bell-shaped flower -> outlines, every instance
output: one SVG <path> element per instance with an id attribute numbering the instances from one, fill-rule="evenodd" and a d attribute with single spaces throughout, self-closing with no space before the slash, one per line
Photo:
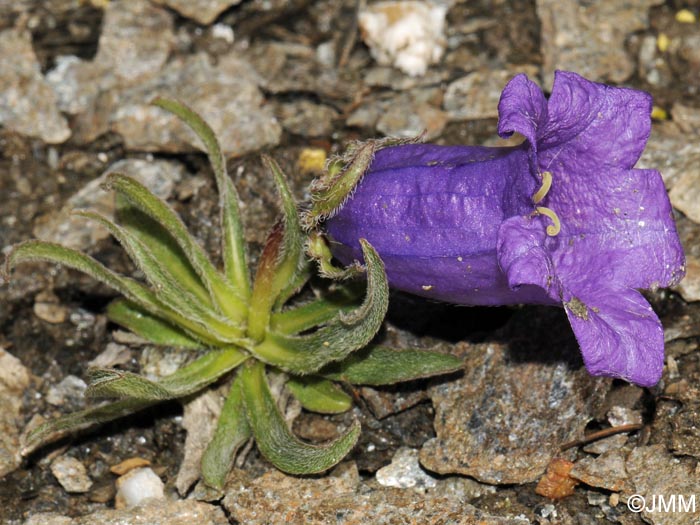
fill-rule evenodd
<path id="1" fill-rule="evenodd" d="M 364 238 L 377 250 L 385 264 L 390 286 L 410 293 L 459 304 L 488 305 L 531 303 L 563 306 L 579 343 L 587 369 L 591 374 L 618 377 L 646 387 L 660 380 L 663 365 L 664 345 L 662 324 L 639 290 L 673 286 L 683 277 L 685 260 L 662 179 L 658 171 L 634 169 L 650 134 L 651 97 L 648 93 L 591 82 L 571 72 L 558 72 L 548 101 L 539 87 L 522 74 L 512 79 L 503 91 L 499 105 L 499 134 L 505 138 L 517 132 L 526 138 L 519 147 L 442 146 L 412 143 L 387 146 L 379 142 L 353 148 L 349 163 L 341 173 L 331 173 L 316 186 L 315 203 L 306 220 L 317 222 L 328 216 L 325 226 L 334 256 L 346 264 L 362 258 L 359 239 Z"/>

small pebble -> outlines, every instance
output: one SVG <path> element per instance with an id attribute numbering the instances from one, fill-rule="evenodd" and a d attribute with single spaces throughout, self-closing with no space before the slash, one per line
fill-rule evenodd
<path id="1" fill-rule="evenodd" d="M 681 9 L 676 13 L 675 18 L 677 22 L 681 23 L 692 24 L 696 22 L 696 18 L 695 14 L 691 11 L 687 9 Z"/>
<path id="2" fill-rule="evenodd" d="M 110 471 L 114 474 L 121 476 L 135 469 L 150 466 L 150 461 L 144 458 L 137 457 L 133 457 L 125 460 L 116 465 L 110 467 Z"/>
<path id="3" fill-rule="evenodd" d="M 85 467 L 78 459 L 68 456 L 60 456 L 51 463 L 51 471 L 61 486 L 69 493 L 84 493 L 89 491 L 92 485 L 92 482 L 88 475 Z"/>
<path id="4" fill-rule="evenodd" d="M 407 488 L 430 488 L 435 487 L 437 483 L 436 479 L 423 470 L 419 463 L 419 451 L 401 446 L 396 452 L 392 460 L 391 464 L 379 469 L 376 474 L 377 482 L 381 485 L 390 487 Z"/>
<path id="5" fill-rule="evenodd" d="M 117 479 L 116 483 L 117 487 L 117 492 L 115 500 L 115 506 L 117 509 L 134 507 L 149 499 L 160 499 L 164 498 L 164 485 L 162 481 L 151 468 L 145 467 L 132 470 L 126 474 Z"/>

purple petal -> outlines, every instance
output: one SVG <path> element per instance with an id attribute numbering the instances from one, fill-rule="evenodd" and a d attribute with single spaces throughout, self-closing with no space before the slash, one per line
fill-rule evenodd
<path id="1" fill-rule="evenodd" d="M 684 255 L 676 230 L 671 208 L 661 177 L 658 172 L 651 170 L 609 170 L 601 177 L 583 177 L 575 167 L 562 168 L 558 165 L 554 171 L 554 182 L 545 202 L 561 218 L 561 233 L 550 242 L 558 277 L 566 284 L 567 279 L 586 273 L 624 287 L 645 289 L 670 286 L 678 282 L 684 274 Z"/>
<path id="2" fill-rule="evenodd" d="M 630 289 L 614 289 L 606 288 L 591 280 L 580 284 L 577 290 L 565 293 L 564 304 L 566 312 L 580 346 L 586 368 L 591 374 L 620 378 L 641 386 L 649 387 L 655 385 L 661 377 L 664 359 L 664 342 L 662 325 L 649 304 L 638 291 Z"/>
<path id="3" fill-rule="evenodd" d="M 498 132 L 501 137 L 506 138 L 517 132 L 525 136 L 533 149 L 537 152 L 537 132 L 539 127 L 545 125 L 548 119 L 547 101 L 538 85 L 528 79 L 525 74 L 520 74 L 511 79 L 502 92 L 498 107 L 499 117 Z"/>
<path id="4" fill-rule="evenodd" d="M 560 288 L 554 265 L 549 254 L 544 248 L 547 236 L 545 232 L 546 227 L 541 217 L 526 217 L 516 216 L 505 221 L 501 226 L 499 233 L 497 253 L 500 267 L 505 274 L 509 285 L 512 289 L 516 290 L 525 285 L 537 286 L 543 290 L 558 304 L 560 300 Z"/>

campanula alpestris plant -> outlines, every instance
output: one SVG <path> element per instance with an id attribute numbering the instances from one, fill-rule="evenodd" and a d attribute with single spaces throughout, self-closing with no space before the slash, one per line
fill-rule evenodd
<path id="1" fill-rule="evenodd" d="M 658 171 L 634 169 L 651 132 L 651 98 L 648 93 L 591 82 L 574 73 L 558 71 L 548 101 L 539 87 L 522 74 L 513 78 L 503 90 L 499 105 L 498 133 L 505 138 L 517 131 L 526 141 L 515 147 L 442 146 L 425 144 L 389 144 L 373 141 L 353 146 L 346 156 L 331 164 L 327 173 L 315 183 L 312 207 L 303 219 L 310 230 L 322 222 L 331 245 L 325 247 L 317 232 L 312 247 L 331 274 L 328 248 L 345 265 L 362 258 L 358 239 L 365 238 L 380 254 L 391 286 L 411 293 L 458 304 L 489 305 L 528 303 L 563 306 L 580 345 L 585 365 L 591 374 L 621 378 L 643 386 L 652 386 L 660 379 L 664 357 L 663 326 L 639 290 L 672 286 L 683 277 L 685 260 L 662 179 Z"/>
<path id="2" fill-rule="evenodd" d="M 107 317 L 153 343 L 178 347 L 193 354 L 190 362 L 172 375 L 156 380 L 118 369 L 91 370 L 87 395 L 118 399 L 49 421 L 27 434 L 23 455 L 68 433 L 126 415 L 164 400 L 187 397 L 215 383 L 229 378 L 231 385 L 214 435 L 206 450 L 201 464 L 203 480 L 217 489 L 222 487 L 239 448 L 252 437 L 263 455 L 278 468 L 293 474 L 310 474 L 325 471 L 346 456 L 360 435 L 357 423 L 332 442 L 317 447 L 301 441 L 290 432 L 268 385 L 267 372 L 284 373 L 287 388 L 307 410 L 323 413 L 338 413 L 350 409 L 352 399 L 336 383 L 382 385 L 453 371 L 462 365 L 454 356 L 418 349 L 396 350 L 369 344 L 382 324 L 388 304 L 388 287 L 383 265 L 373 247 L 360 240 L 367 275 L 365 296 L 352 285 L 336 285 L 313 300 L 300 303 L 292 299 L 311 277 L 310 264 L 303 251 L 304 239 L 296 206 L 282 171 L 272 159 L 263 157 L 280 193 L 282 214 L 268 236 L 253 280 L 249 271 L 236 191 L 226 171 L 226 162 L 213 131 L 197 114 L 175 101 L 160 99 L 154 103 L 180 117 L 196 132 L 208 152 L 219 193 L 223 271 L 217 268 L 173 210 L 130 176 L 110 174 L 105 186 L 117 193 L 117 222 L 89 210 L 78 213 L 105 226 L 118 240 L 145 277 L 145 282 L 118 275 L 83 253 L 51 243 L 33 240 L 15 246 L 6 259 L 7 271 L 24 260 L 42 260 L 58 263 L 85 273 L 117 290 L 125 297 L 110 304 Z"/>

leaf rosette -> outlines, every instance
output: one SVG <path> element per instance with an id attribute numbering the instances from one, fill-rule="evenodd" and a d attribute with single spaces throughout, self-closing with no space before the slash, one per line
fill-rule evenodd
<path id="1" fill-rule="evenodd" d="M 302 302 L 296 298 L 313 273 L 303 248 L 308 241 L 302 230 L 296 204 L 283 172 L 271 157 L 262 158 L 279 191 L 281 216 L 268 235 L 253 279 L 248 266 L 238 195 L 226 169 L 226 162 L 214 133 L 207 123 L 189 108 L 173 100 L 157 99 L 154 104 L 178 116 L 195 132 L 206 149 L 218 189 L 223 267 L 219 270 L 173 209 L 133 178 L 119 173 L 110 174 L 103 187 L 116 192 L 117 212 L 115 221 L 90 210 L 75 212 L 106 227 L 126 251 L 144 277 L 144 281 L 119 275 L 84 253 L 53 243 L 35 240 L 16 245 L 6 258 L 6 272 L 24 261 L 48 261 L 76 269 L 113 288 L 123 296 L 111 303 L 106 311 L 109 319 L 152 343 L 174 347 L 194 353 L 192 360 L 171 375 L 155 380 L 119 369 L 90 369 L 87 396 L 111 400 L 43 423 L 25 436 L 23 455 L 64 436 L 132 413 L 160 402 L 190 396 L 218 382 L 229 381 L 230 387 L 212 439 L 202 457 L 202 477 L 209 486 L 221 488 L 240 448 L 253 438 L 260 452 L 277 468 L 296 475 L 324 472 L 349 454 L 361 433 L 357 421 L 336 440 L 316 446 L 296 438 L 288 427 L 268 384 L 267 371 L 285 374 L 287 388 L 306 410 L 330 414 L 349 410 L 353 401 L 339 384 L 383 385 L 452 371 L 461 367 L 461 361 L 451 355 L 416 349 L 395 350 L 370 344 L 384 320 L 388 304 L 388 285 L 382 261 L 368 242 L 360 241 L 365 263 L 366 285 L 359 293 L 357 283 L 346 281 L 329 286 L 327 291 L 310 301 Z"/>

